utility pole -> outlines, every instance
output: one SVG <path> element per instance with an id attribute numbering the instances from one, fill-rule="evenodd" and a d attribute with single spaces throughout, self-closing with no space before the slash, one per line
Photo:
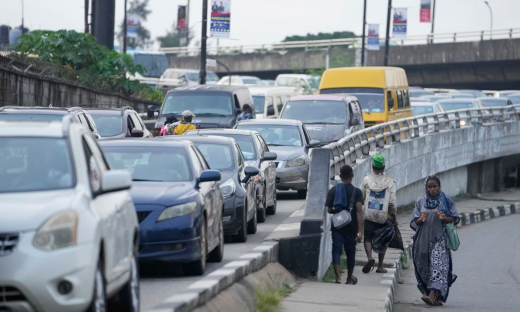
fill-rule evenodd
<path id="1" fill-rule="evenodd" d="M 127 51 L 127 0 L 124 0 L 124 16 L 123 35 L 123 50 L 122 48 L 123 53 L 126 53 Z"/>
<path id="2" fill-rule="evenodd" d="M 25 33 L 24 20 L 24 2 L 25 1 L 21 0 L 22 8 L 22 15 L 21 34 L 23 35 Z"/>
<path id="3" fill-rule="evenodd" d="M 84 19 L 85 29 L 85 33 L 89 33 L 88 14 L 89 16 L 89 0 L 85 0 L 84 7 L 85 5 L 84 14 Z"/>
<path id="4" fill-rule="evenodd" d="M 435 19 L 436 4 L 436 0 L 433 0 L 433 6 L 432 17 L 431 24 L 432 22 L 431 35 L 432 35 L 431 40 L 432 45 L 434 40 L 434 35 Z"/>
<path id="5" fill-rule="evenodd" d="M 185 16 L 186 22 L 186 47 L 190 46 L 189 45 L 190 30 L 189 26 L 189 22 L 190 4 L 190 0 L 188 0 L 186 8 L 186 18 Z"/>
<path id="6" fill-rule="evenodd" d="M 206 47 L 207 39 L 207 20 L 208 4 L 208 0 L 203 0 L 202 24 L 201 41 L 200 67 L 199 76 L 199 84 L 201 85 L 205 85 L 206 83 L 206 53 L 207 45 Z"/>
<path id="7" fill-rule="evenodd" d="M 364 0 L 363 22 L 362 33 L 362 39 L 361 58 L 361 65 L 364 66 L 365 66 L 365 50 L 366 32 L 366 16 L 367 4 L 367 0 Z"/>
<path id="8" fill-rule="evenodd" d="M 387 21 L 386 29 L 385 46 L 384 66 L 388 66 L 389 43 L 390 31 L 390 24 L 392 9 L 392 0 L 388 0 L 388 4 Z"/>

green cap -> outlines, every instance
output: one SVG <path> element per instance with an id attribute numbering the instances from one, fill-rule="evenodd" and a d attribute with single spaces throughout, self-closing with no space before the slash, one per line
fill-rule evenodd
<path id="1" fill-rule="evenodd" d="M 372 157 L 372 163 L 375 168 L 377 168 L 381 169 L 385 167 L 385 160 L 383 156 L 379 154 L 377 154 Z"/>

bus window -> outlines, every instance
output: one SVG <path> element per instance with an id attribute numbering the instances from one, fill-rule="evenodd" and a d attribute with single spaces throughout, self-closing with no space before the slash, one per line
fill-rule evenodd
<path id="1" fill-rule="evenodd" d="M 398 102 L 398 109 L 402 109 L 404 104 L 403 101 L 403 99 L 402 94 L 400 90 L 398 90 L 396 91 Z"/>
<path id="2" fill-rule="evenodd" d="M 404 99 L 404 107 L 410 107 L 410 105 L 409 92 L 406 90 L 403 91 Z"/>
<path id="3" fill-rule="evenodd" d="M 394 99 L 393 101 L 391 90 L 388 90 L 387 93 L 387 97 L 388 109 L 389 111 L 394 109 Z"/>

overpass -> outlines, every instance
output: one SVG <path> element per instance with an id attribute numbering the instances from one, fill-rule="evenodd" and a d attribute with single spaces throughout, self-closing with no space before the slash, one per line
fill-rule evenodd
<path id="1" fill-rule="evenodd" d="M 491 32 L 473 32 L 454 34 L 438 34 L 434 36 L 416 36 L 401 40 L 392 39 L 389 54 L 389 65 L 403 67 L 407 72 L 410 85 L 418 85 L 432 87 L 492 89 L 508 89 L 517 88 L 520 83 L 520 29 L 510 29 Z M 324 69 L 328 55 L 331 67 L 352 66 L 359 64 L 360 54 L 360 38 L 350 39 L 322 40 L 318 41 L 290 42 L 271 45 L 237 46 L 229 47 L 208 47 L 208 57 L 215 58 L 228 66 L 232 74 L 255 75 L 261 78 L 274 78 L 281 73 L 301 72 Z M 168 55 L 172 67 L 181 68 L 199 68 L 199 47 L 189 47 L 187 48 L 166 48 L 162 50 Z M 367 66 L 383 65 L 384 49 L 377 51 L 367 51 Z M 216 71 L 219 75 L 227 75 L 227 70 L 219 65 Z"/>

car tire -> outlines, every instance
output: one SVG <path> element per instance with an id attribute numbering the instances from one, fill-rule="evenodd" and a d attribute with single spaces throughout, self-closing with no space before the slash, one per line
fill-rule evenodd
<path id="1" fill-rule="evenodd" d="M 247 201 L 245 201 L 244 206 L 244 210 L 242 218 L 242 224 L 240 230 L 239 230 L 237 235 L 233 239 L 237 242 L 243 243 L 247 241 L 247 233 L 248 229 L 247 216 Z"/>
<path id="2" fill-rule="evenodd" d="M 139 272 L 138 265 L 137 256 L 138 255 L 134 254 L 131 260 L 131 266 L 130 279 L 120 291 L 119 294 L 119 300 L 118 311 L 139 312 L 140 310 L 139 284 Z"/>
<path id="3" fill-rule="evenodd" d="M 307 190 L 298 190 L 297 193 L 298 198 L 301 199 L 306 199 L 307 194 Z"/>
<path id="4" fill-rule="evenodd" d="M 103 265 L 101 260 L 99 260 L 95 273 L 94 282 L 94 287 L 93 298 L 91 303 L 86 312 L 105 312 L 108 310 L 106 294 L 106 281 L 103 272 Z"/>
<path id="5" fill-rule="evenodd" d="M 269 215 L 274 215 L 276 214 L 277 206 L 277 193 L 275 188 L 273 195 L 273 205 L 268 207 L 267 208 L 266 213 Z"/>
<path id="6" fill-rule="evenodd" d="M 224 238 L 223 221 L 222 216 L 221 216 L 219 224 L 219 244 L 210 252 L 208 260 L 210 262 L 220 262 L 223 260 L 224 252 Z"/>
<path id="7" fill-rule="evenodd" d="M 255 234 L 257 231 L 257 213 L 255 213 L 254 212 L 253 217 L 248 223 L 248 227 L 247 230 L 248 234 Z"/>
<path id="8" fill-rule="evenodd" d="M 202 219 L 200 232 L 201 234 L 201 257 L 199 260 L 183 264 L 183 268 L 186 273 L 190 275 L 203 275 L 205 271 L 206 266 L 207 248 L 207 241 L 206 230 L 207 232 L 206 223 L 206 219 L 204 216 Z"/>

